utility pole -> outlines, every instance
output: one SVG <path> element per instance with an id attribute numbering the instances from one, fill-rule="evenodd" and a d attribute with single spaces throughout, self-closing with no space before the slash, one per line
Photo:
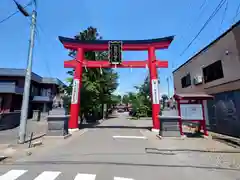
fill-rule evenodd
<path id="1" fill-rule="evenodd" d="M 26 129 L 28 113 L 28 109 L 30 92 L 31 81 L 32 67 L 33 52 L 35 35 L 36 21 L 37 14 L 35 10 L 34 9 L 31 15 L 31 28 L 29 44 L 28 57 L 26 72 L 25 77 L 24 91 L 22 103 L 21 114 L 20 124 L 19 135 L 19 139 L 18 143 L 23 144 L 25 141 L 26 133 Z"/>
<path id="2" fill-rule="evenodd" d="M 170 98 L 169 83 L 169 77 L 167 77 L 167 81 L 168 89 L 168 98 Z"/>

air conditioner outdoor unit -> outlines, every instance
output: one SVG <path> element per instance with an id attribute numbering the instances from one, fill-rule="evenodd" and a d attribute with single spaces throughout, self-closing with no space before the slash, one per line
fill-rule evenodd
<path id="1" fill-rule="evenodd" d="M 202 76 L 197 76 L 195 77 L 194 78 L 194 83 L 195 85 L 203 83 L 203 79 Z"/>

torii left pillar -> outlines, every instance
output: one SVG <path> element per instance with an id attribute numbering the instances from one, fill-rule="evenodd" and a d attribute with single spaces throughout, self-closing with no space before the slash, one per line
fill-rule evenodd
<path id="1" fill-rule="evenodd" d="M 68 126 L 69 131 L 71 132 L 79 130 L 78 126 L 80 106 L 80 92 L 82 81 L 82 63 L 84 59 L 84 50 L 81 48 L 79 48 L 77 52 L 77 58 L 76 56 L 77 62 L 75 68 L 73 83 L 72 94 L 70 112 L 70 118 Z"/>
<path id="2" fill-rule="evenodd" d="M 157 63 L 155 53 L 155 48 L 153 47 L 149 47 L 148 52 L 148 62 L 150 77 L 150 87 L 152 106 L 152 116 L 153 126 L 152 131 L 158 132 L 160 127 L 160 123 L 158 115 L 159 115 L 160 109 L 160 100 L 159 96 L 160 96 L 159 92 L 159 88 L 157 70 Z"/>

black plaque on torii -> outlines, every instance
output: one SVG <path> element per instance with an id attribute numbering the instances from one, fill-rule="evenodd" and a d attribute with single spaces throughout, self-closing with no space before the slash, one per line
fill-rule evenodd
<path id="1" fill-rule="evenodd" d="M 109 45 L 108 53 L 109 57 L 109 62 L 112 64 L 121 64 L 122 60 L 122 41 L 109 41 L 108 45 Z"/>

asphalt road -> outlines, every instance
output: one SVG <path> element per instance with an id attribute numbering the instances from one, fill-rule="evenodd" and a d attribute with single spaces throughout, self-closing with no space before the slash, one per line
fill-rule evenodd
<path id="1" fill-rule="evenodd" d="M 78 137 L 74 137 L 67 143 L 31 156 L 20 160 L 12 165 L 0 165 L 0 180 L 74 180 L 150 180 L 157 180 L 161 179 L 166 180 L 174 179 L 193 180 L 208 180 L 212 179 L 225 180 L 237 180 L 240 176 L 239 171 L 233 169 L 221 168 L 214 168 L 208 167 L 208 164 L 200 167 L 188 165 L 180 158 L 171 154 L 164 154 L 146 153 L 145 148 L 153 148 L 154 146 L 149 139 L 140 132 L 143 130 L 134 127 L 131 121 L 127 120 L 125 114 L 122 114 L 117 118 L 110 119 L 105 121 L 100 125 L 94 128 L 90 128 L 82 135 Z"/>

